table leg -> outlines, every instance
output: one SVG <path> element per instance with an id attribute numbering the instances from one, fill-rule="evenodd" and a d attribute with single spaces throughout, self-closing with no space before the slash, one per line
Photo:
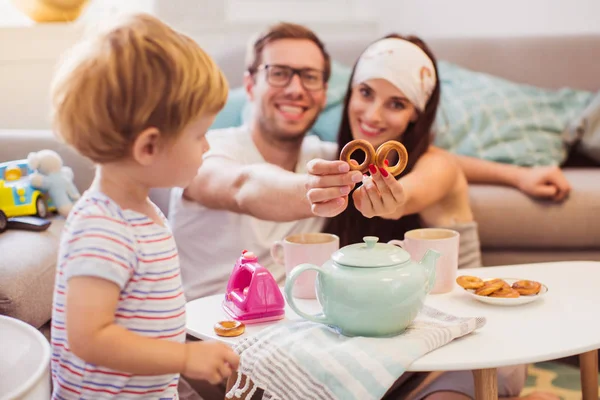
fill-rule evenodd
<path id="1" fill-rule="evenodd" d="M 490 368 L 488 369 L 473 370 L 474 379 L 475 387 L 475 400 L 498 400 L 498 393 L 497 370 L 496 368 Z"/>
<path id="2" fill-rule="evenodd" d="M 597 400 L 599 395 L 598 384 L 598 350 L 593 350 L 579 355 L 580 371 L 581 377 L 582 399 L 585 400 Z"/>

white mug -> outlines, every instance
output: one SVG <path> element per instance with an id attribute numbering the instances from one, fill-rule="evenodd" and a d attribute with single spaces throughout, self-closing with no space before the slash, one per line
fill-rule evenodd
<path id="1" fill-rule="evenodd" d="M 285 266 L 286 276 L 289 276 L 293 268 L 304 263 L 308 263 L 321 266 L 330 259 L 333 253 L 339 249 L 339 237 L 335 235 L 326 233 L 306 233 L 304 234 L 294 234 L 274 243 L 271 249 L 271 255 L 276 263 Z M 303 272 L 295 281 L 292 291 L 293 296 L 299 298 L 312 299 L 316 298 L 315 283 L 317 272 L 313 270 Z"/>
<path id="2" fill-rule="evenodd" d="M 400 246 L 410 254 L 412 259 L 416 261 L 420 260 L 428 249 L 434 250 L 440 253 L 441 255 L 436 264 L 436 278 L 434 286 L 430 293 L 435 294 L 451 292 L 454 286 L 458 268 L 459 246 L 459 242 L 460 234 L 454 230 L 438 228 L 423 228 L 409 231 L 405 233 L 404 240 L 392 240 L 388 243 Z"/>

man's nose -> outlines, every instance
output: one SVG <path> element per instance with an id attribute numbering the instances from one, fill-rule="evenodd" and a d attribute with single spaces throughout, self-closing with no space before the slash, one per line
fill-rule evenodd
<path id="1" fill-rule="evenodd" d="M 304 93 L 304 88 L 302 85 L 301 79 L 299 75 L 298 74 L 294 74 L 291 79 L 289 83 L 286 87 L 286 93 L 291 94 L 300 94 Z"/>

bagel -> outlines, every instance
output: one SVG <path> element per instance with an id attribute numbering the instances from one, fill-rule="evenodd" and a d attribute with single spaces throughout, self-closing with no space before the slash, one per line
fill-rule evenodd
<path id="1" fill-rule="evenodd" d="M 480 278 L 474 276 L 470 276 L 464 275 L 456 278 L 456 280 L 457 284 L 458 284 L 465 289 L 478 289 L 484 286 L 484 281 Z"/>
<path id="2" fill-rule="evenodd" d="M 406 168 L 408 161 L 408 154 L 406 149 L 404 145 L 397 141 L 390 140 L 380 145 L 376 152 L 375 157 L 375 162 L 378 167 L 382 168 L 387 170 L 391 175 L 396 176 L 402 173 L 402 171 Z M 388 156 L 391 151 L 395 151 L 398 155 L 398 161 L 395 165 L 389 166 L 385 162 Z"/>
<path id="3" fill-rule="evenodd" d="M 239 336 L 245 332 L 245 325 L 238 321 L 219 321 L 214 325 L 214 329 L 215 333 L 219 336 L 226 337 L 234 337 Z"/>
<path id="4" fill-rule="evenodd" d="M 541 285 L 539 282 L 528 280 L 520 280 L 513 283 L 512 288 L 516 290 L 520 295 L 534 295 L 539 293 L 541 289 Z"/>

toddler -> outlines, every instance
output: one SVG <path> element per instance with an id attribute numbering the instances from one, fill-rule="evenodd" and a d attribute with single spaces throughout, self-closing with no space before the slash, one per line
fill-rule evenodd
<path id="1" fill-rule="evenodd" d="M 238 367 L 238 356 L 229 346 L 215 342 L 185 343 L 185 300 L 182 288 L 177 248 L 164 216 L 148 197 L 150 188 L 187 186 L 195 176 L 208 145 L 204 135 L 226 100 L 228 85 L 222 73 L 210 57 L 193 41 L 151 16 L 142 14 L 124 17 L 77 44 L 60 64 L 52 85 L 53 120 L 55 132 L 66 142 L 97 165 L 95 181 L 69 213 L 61 239 L 53 304 L 52 329 L 52 359 L 53 399 L 78 399 L 133 398 L 176 399 L 179 374 L 218 384 Z"/>

